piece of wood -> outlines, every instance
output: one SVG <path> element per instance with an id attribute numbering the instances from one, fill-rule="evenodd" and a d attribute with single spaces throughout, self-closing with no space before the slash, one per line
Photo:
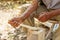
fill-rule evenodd
<path id="1" fill-rule="evenodd" d="M 45 36 L 46 32 L 44 29 L 40 29 L 39 31 L 34 31 L 36 30 L 32 31 L 34 30 L 28 30 L 27 40 L 45 40 Z"/>
<path id="2" fill-rule="evenodd" d="M 48 27 L 51 27 L 53 24 L 53 22 L 45 21 L 47 22 L 40 22 L 38 19 L 34 18 L 36 23 L 37 22 L 40 24 L 42 24 Z"/>
<path id="3" fill-rule="evenodd" d="M 19 25 L 21 26 L 31 30 L 39 30 L 41 28 L 38 28 L 34 26 L 35 27 L 31 26 L 22 24 Z M 19 28 L 18 26 L 17 28 Z"/>

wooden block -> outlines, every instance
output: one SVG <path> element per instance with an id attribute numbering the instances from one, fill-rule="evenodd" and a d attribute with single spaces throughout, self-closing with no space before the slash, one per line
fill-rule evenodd
<path id="1" fill-rule="evenodd" d="M 28 30 L 27 40 L 45 40 L 45 37 L 46 31 L 43 29 L 38 30 L 40 31 Z"/>

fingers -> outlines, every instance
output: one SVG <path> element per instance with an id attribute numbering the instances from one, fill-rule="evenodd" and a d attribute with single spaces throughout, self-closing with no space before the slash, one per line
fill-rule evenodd
<path id="1" fill-rule="evenodd" d="M 11 26 L 16 27 L 18 27 L 22 21 L 20 18 L 14 18 L 8 21 L 8 22 Z"/>
<path id="2" fill-rule="evenodd" d="M 41 12 L 43 13 L 39 14 L 38 20 L 42 22 L 46 22 L 48 20 L 47 13 L 48 12 Z"/>
<path id="3" fill-rule="evenodd" d="M 19 23 L 15 21 L 11 20 L 8 22 L 11 26 L 16 27 L 20 26 L 19 25 Z"/>

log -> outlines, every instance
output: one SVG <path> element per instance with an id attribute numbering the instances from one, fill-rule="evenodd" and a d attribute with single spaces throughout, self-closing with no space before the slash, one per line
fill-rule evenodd
<path id="1" fill-rule="evenodd" d="M 38 31 L 32 30 L 28 30 L 27 36 L 27 40 L 45 40 L 45 36 L 46 32 L 45 29 L 41 29 Z"/>

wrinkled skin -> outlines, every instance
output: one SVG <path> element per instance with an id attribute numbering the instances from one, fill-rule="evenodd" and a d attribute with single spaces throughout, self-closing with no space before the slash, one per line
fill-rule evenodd
<path id="1" fill-rule="evenodd" d="M 12 25 L 10 26 L 17 27 L 21 24 L 23 20 L 22 19 L 18 17 L 19 18 L 14 18 L 8 21 L 10 22 L 7 22 Z"/>
<path id="2" fill-rule="evenodd" d="M 39 17 L 37 19 L 42 22 L 45 22 L 52 18 L 52 17 L 60 15 L 60 9 L 56 9 L 58 10 L 54 10 L 49 12 L 44 12 L 40 13 Z"/>
<path id="3" fill-rule="evenodd" d="M 38 8 L 38 1 L 36 0 L 32 0 L 32 3 L 22 15 L 24 16 L 20 17 L 14 18 L 10 20 L 9 21 L 8 23 L 12 26 L 15 27 L 17 27 L 26 19 L 30 16 L 30 14 Z M 22 19 L 23 18 L 25 19 Z"/>

